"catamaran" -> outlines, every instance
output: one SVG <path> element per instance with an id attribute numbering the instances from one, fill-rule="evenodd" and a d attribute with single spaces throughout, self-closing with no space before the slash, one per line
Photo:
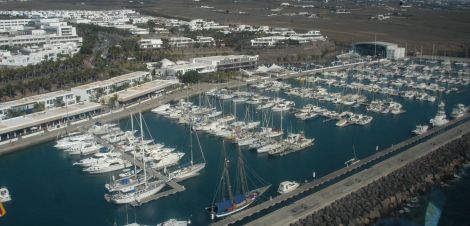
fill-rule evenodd
<path id="1" fill-rule="evenodd" d="M 238 148 L 238 162 L 237 167 L 239 183 L 234 183 L 237 185 L 234 190 L 231 184 L 230 174 L 229 170 L 230 162 L 227 158 L 227 155 L 224 147 L 224 166 L 222 174 L 219 181 L 218 190 L 221 189 L 220 191 L 216 191 L 216 196 L 212 205 L 207 209 L 210 211 L 211 219 L 214 220 L 217 218 L 225 217 L 240 211 L 246 208 L 257 200 L 259 199 L 259 197 L 267 191 L 271 185 L 270 184 L 265 186 L 256 188 L 252 190 L 249 190 L 247 177 L 245 169 L 244 161 L 242 156 L 242 152 Z M 216 202 L 215 201 L 220 194 L 220 201 Z M 228 193 L 228 197 L 224 196 Z M 266 183 L 261 181 L 259 182 Z"/>

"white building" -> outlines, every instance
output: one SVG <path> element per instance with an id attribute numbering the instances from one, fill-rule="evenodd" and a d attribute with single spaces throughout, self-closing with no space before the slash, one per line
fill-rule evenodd
<path id="1" fill-rule="evenodd" d="M 0 20 L 0 32 L 10 31 L 14 31 L 23 30 L 25 25 L 26 25 L 32 21 L 31 19 L 11 19 L 7 20 Z"/>
<path id="2" fill-rule="evenodd" d="M 405 57 L 406 49 L 402 47 L 399 47 L 397 44 L 393 43 L 378 41 L 374 41 L 370 42 L 362 42 L 354 43 L 352 46 L 353 51 L 363 56 L 373 56 L 390 59 L 400 59 Z"/>
<path id="3" fill-rule="evenodd" d="M 141 49 L 152 49 L 161 48 L 163 43 L 161 39 L 142 39 L 139 41 L 139 45 Z"/>
<path id="4" fill-rule="evenodd" d="M 269 36 L 267 37 L 262 37 L 251 40 L 251 45 L 255 47 L 269 47 L 274 46 L 283 41 L 287 40 L 287 37 L 283 36 Z"/>
<path id="5" fill-rule="evenodd" d="M 192 64 L 204 64 L 211 65 L 215 66 L 217 71 L 227 71 L 243 69 L 251 69 L 256 67 L 259 59 L 259 55 L 229 55 L 225 56 L 215 56 L 195 58 L 191 59 Z"/>
<path id="6" fill-rule="evenodd" d="M 63 104 L 66 105 L 75 104 L 76 100 L 72 92 L 63 90 L 59 90 L 61 91 L 57 91 L 38 95 L 27 97 L 17 100 L 6 102 L 0 103 L 0 120 L 6 117 L 9 111 L 28 113 L 30 113 L 34 111 L 35 106 L 39 105 L 43 105 L 45 110 L 54 107 L 58 107 Z"/>
<path id="7" fill-rule="evenodd" d="M 194 31 L 199 30 L 222 30 L 227 29 L 230 27 L 225 25 L 220 25 L 220 24 L 213 21 L 206 21 L 202 19 L 196 19 L 194 20 L 193 20 L 188 23 L 190 30 Z"/>
<path id="8" fill-rule="evenodd" d="M 136 28 L 133 28 L 129 29 L 130 32 L 135 35 L 148 35 L 149 33 L 149 29 L 134 27 Z"/>
<path id="9" fill-rule="evenodd" d="M 243 55 L 229 55 L 227 56 L 215 56 L 195 58 L 192 59 L 188 62 L 176 64 L 170 63 L 166 60 L 163 64 L 160 73 L 164 75 L 171 76 L 183 75 L 187 72 L 192 71 L 197 71 L 202 74 L 205 73 L 220 71 L 230 71 L 242 69 L 254 69 L 257 65 L 258 59 L 257 55 L 253 56 Z"/>
<path id="10" fill-rule="evenodd" d="M 215 46 L 216 42 L 215 44 L 215 39 L 212 37 L 201 36 L 197 36 L 196 43 L 200 44 L 204 46 Z"/>
<path id="11" fill-rule="evenodd" d="M 168 43 L 171 47 L 175 48 L 190 47 L 196 42 L 192 39 L 187 37 L 171 37 L 168 39 Z"/>
<path id="12" fill-rule="evenodd" d="M 320 31 L 315 31 L 313 30 L 306 33 L 293 33 L 289 30 L 284 30 L 286 31 L 278 31 L 282 33 L 289 34 L 284 36 L 282 35 L 262 37 L 251 40 L 251 45 L 255 47 L 271 47 L 280 44 L 285 41 L 290 40 L 296 41 L 300 44 L 306 44 L 317 41 L 323 41 L 327 39 L 322 35 L 321 35 Z"/>
<path id="13" fill-rule="evenodd" d="M 163 75 L 170 76 L 174 76 L 183 75 L 187 72 L 192 71 L 196 71 L 202 74 L 205 73 L 214 72 L 216 71 L 216 67 L 212 65 L 203 63 L 188 63 L 184 64 L 176 64 L 167 66 L 164 68 L 162 68 L 161 74 Z"/>
<path id="14" fill-rule="evenodd" d="M 65 22 L 61 22 L 56 19 L 50 19 L 48 20 L 43 20 L 39 21 L 41 28 L 39 29 L 24 30 L 25 35 L 7 36 L 0 36 L 0 46 L 14 46 L 35 45 L 52 44 L 74 42 L 79 45 L 82 43 L 83 39 L 76 34 L 76 28 L 69 25 Z"/>
<path id="15" fill-rule="evenodd" d="M 71 91 L 75 96 L 79 96 L 81 101 L 97 101 L 101 95 L 107 95 L 119 91 L 120 87 L 127 86 L 133 86 L 139 83 L 143 82 L 147 80 L 151 80 L 152 78 L 149 72 L 143 71 L 138 71 L 111 78 L 107 80 L 99 81 L 72 88 Z"/>
<path id="16" fill-rule="evenodd" d="M 35 46 L 22 48 L 20 52 L 14 53 L 10 51 L 6 50 L 0 50 L 0 66 L 19 67 L 38 64 L 46 59 L 51 60 L 57 60 L 61 56 L 69 55 L 70 56 L 78 52 L 80 50 L 75 42 L 69 42 L 71 43 L 46 44 L 41 47 Z"/>

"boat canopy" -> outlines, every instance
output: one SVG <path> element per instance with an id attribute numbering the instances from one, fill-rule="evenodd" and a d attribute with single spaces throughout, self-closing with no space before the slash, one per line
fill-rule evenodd
<path id="1" fill-rule="evenodd" d="M 238 204 L 244 201 L 246 198 L 244 194 L 240 194 L 242 195 L 238 195 L 234 197 L 234 200 L 236 204 Z"/>
<path id="2" fill-rule="evenodd" d="M 228 209 L 232 207 L 232 203 L 231 200 L 224 199 L 224 200 L 216 204 L 217 210 L 218 215 L 219 213 L 223 213 L 227 211 Z"/>

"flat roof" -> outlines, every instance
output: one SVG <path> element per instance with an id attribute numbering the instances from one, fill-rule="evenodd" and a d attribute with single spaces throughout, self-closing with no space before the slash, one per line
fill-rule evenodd
<path id="1" fill-rule="evenodd" d="M 170 69 L 177 70 L 186 69 L 197 68 L 201 68 L 205 67 L 212 66 L 211 64 L 203 63 L 188 63 L 186 64 L 182 64 L 170 65 L 163 69 Z"/>
<path id="2" fill-rule="evenodd" d="M 8 108 L 14 106 L 18 106 L 33 103 L 41 100 L 58 97 L 58 96 L 62 96 L 70 94 L 73 92 L 64 90 L 58 90 L 60 91 L 51 92 L 37 95 L 33 96 L 26 97 L 16 100 L 0 103 L 0 109 L 7 107 Z"/>
<path id="3" fill-rule="evenodd" d="M 134 72 L 118 76 L 106 80 L 98 81 L 94 82 L 75 87 L 72 88 L 72 90 L 75 89 L 82 89 L 87 90 L 87 89 L 99 87 L 117 83 L 127 80 L 130 78 L 141 76 L 146 75 L 144 74 L 149 74 L 149 72 L 143 71 L 137 71 L 135 72 Z"/>
<path id="4" fill-rule="evenodd" d="M 369 42 L 359 42 L 353 43 L 353 45 L 366 44 L 375 45 L 390 46 L 398 46 L 398 44 L 394 43 L 379 41 L 371 41 Z"/>
<path id="5" fill-rule="evenodd" d="M 144 95 L 157 91 L 172 85 L 180 82 L 173 80 L 153 80 L 153 81 L 142 84 L 137 86 L 131 87 L 125 90 L 120 91 L 112 94 L 107 95 L 104 97 L 111 97 L 115 95 L 116 93 L 118 96 L 118 101 L 122 102 L 126 102 Z"/>
<path id="6" fill-rule="evenodd" d="M 83 113 L 95 110 L 102 108 L 102 105 L 98 103 L 88 102 L 83 103 L 70 105 L 66 107 L 56 108 L 44 111 L 26 115 L 18 117 L 0 121 L 0 134 L 11 132 L 36 126 L 53 121 L 65 118 L 69 116 L 74 116 Z"/>
<path id="7" fill-rule="evenodd" d="M 259 57 L 256 55 L 219 55 L 217 56 L 211 56 L 205 57 L 193 58 L 193 60 L 204 60 L 211 61 L 226 60 L 230 60 L 242 58 L 255 57 Z"/>

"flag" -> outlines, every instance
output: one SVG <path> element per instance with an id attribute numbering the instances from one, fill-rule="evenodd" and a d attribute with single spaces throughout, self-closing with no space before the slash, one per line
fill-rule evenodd
<path id="1" fill-rule="evenodd" d="M 6 214 L 6 210 L 2 203 L 0 201 L 0 217 L 4 217 Z"/>

